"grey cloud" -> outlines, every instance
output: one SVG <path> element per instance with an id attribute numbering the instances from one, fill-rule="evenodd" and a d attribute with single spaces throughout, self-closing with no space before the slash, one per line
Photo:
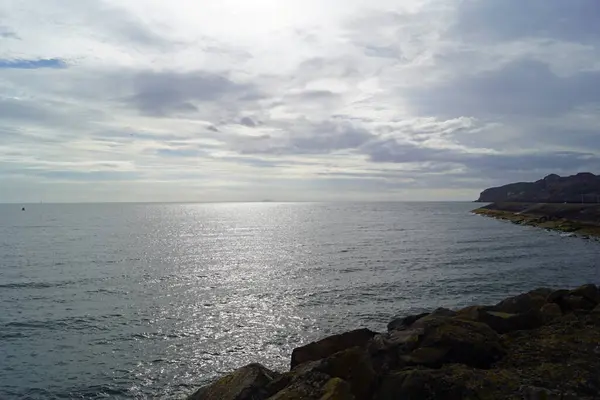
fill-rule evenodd
<path id="1" fill-rule="evenodd" d="M 0 119 L 4 120 L 25 121 L 31 121 L 29 120 L 48 122 L 58 119 L 58 117 L 47 108 L 35 103 L 35 102 L 20 100 L 12 98 L 0 98 Z"/>
<path id="2" fill-rule="evenodd" d="M 253 87 L 249 85 L 236 83 L 224 76 L 201 72 L 180 73 L 172 72 L 145 72 L 136 76 L 133 81 L 135 94 L 126 100 L 145 114 L 156 116 L 162 116 L 177 112 L 194 112 L 198 108 L 192 103 L 197 102 L 204 103 L 224 100 L 243 101 L 258 95 Z"/>
<path id="3" fill-rule="evenodd" d="M 297 120 L 290 123 L 284 128 L 287 134 L 283 137 L 274 137 L 267 135 L 251 138 L 246 137 L 236 139 L 236 145 L 242 154 L 276 154 L 280 155 L 291 154 L 326 154 L 340 150 L 356 149 L 375 136 L 365 129 L 346 122 L 332 120 L 314 123 L 303 120 Z"/>
<path id="4" fill-rule="evenodd" d="M 593 0 L 529 0 L 525 1 L 517 0 L 467 0 L 459 3 L 458 14 L 456 24 L 453 28 L 453 32 L 458 34 L 463 40 L 479 42 L 487 40 L 512 40 L 529 37 L 552 38 L 577 42 L 592 42 L 600 38 L 600 30 L 597 25 L 600 20 L 600 2 Z"/>
<path id="5" fill-rule="evenodd" d="M 465 167 L 473 176 L 482 176 L 500 171 L 505 174 L 509 173 L 527 171 L 543 171 L 560 173 L 584 170 L 596 170 L 600 168 L 600 157 L 596 154 L 589 152 L 559 151 L 534 152 L 520 153 L 494 153 L 490 154 L 474 153 L 453 149 L 443 149 L 423 147 L 408 143 L 399 143 L 393 139 L 372 141 L 361 147 L 361 151 L 368 155 L 373 162 L 397 163 L 401 164 L 420 163 L 427 162 L 435 164 L 458 165 Z"/>
<path id="6" fill-rule="evenodd" d="M 240 124 L 245 126 L 248 127 L 255 127 L 258 125 L 256 121 L 255 121 L 250 117 L 246 116 L 242 118 L 241 118 L 239 122 Z"/>
<path id="7" fill-rule="evenodd" d="M 552 73 L 547 65 L 540 62 L 529 60 L 520 60 L 509 64 L 501 69 L 472 75 L 466 74 L 431 87 L 411 89 L 406 93 L 412 104 L 422 115 L 453 116 L 473 115 L 479 117 L 505 115 L 551 116 L 568 111 L 580 105 L 600 102 L 600 72 L 585 72 L 569 77 L 559 77 Z"/>
<path id="8" fill-rule="evenodd" d="M 0 26 L 0 38 L 9 39 L 20 39 L 20 38 L 17 34 L 17 33 L 6 27 Z"/>

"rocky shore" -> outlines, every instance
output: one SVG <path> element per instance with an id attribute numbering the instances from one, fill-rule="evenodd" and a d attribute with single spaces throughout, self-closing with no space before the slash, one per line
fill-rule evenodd
<path id="1" fill-rule="evenodd" d="M 573 233 L 579 236 L 600 238 L 600 204 L 581 204 L 567 203 L 563 204 L 553 203 L 530 203 L 508 202 L 502 202 L 498 203 L 494 203 L 481 207 L 472 211 L 473 213 L 498 219 L 510 221 L 517 224 L 533 226 L 569 233 Z"/>
<path id="2" fill-rule="evenodd" d="M 276 372 L 258 364 L 251 364 L 234 371 L 189 396 L 187 400 L 288 400 L 313 399 L 317 400 L 470 399 L 600 399 L 600 291 L 596 285 L 590 284 L 571 290 L 536 289 L 490 306 L 473 306 L 458 310 L 440 308 L 429 313 L 405 316 L 390 321 L 387 331 L 380 333 L 363 329 L 342 333 L 297 348 L 292 352 L 289 372 Z"/>

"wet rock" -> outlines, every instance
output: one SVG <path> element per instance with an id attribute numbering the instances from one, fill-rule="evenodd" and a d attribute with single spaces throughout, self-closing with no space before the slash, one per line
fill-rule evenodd
<path id="1" fill-rule="evenodd" d="M 280 375 L 259 364 L 250 364 L 236 370 L 230 374 L 226 375 L 210 385 L 200 389 L 195 393 L 188 397 L 188 400 L 255 400 L 264 399 L 264 388 L 272 381 Z"/>
<path id="2" fill-rule="evenodd" d="M 420 314 L 412 315 L 400 318 L 397 318 L 388 323 L 387 327 L 388 331 L 397 330 L 402 330 L 407 329 L 415 322 L 420 319 L 429 315 L 431 313 L 422 313 Z"/>
<path id="3" fill-rule="evenodd" d="M 562 316 L 562 312 L 561 309 L 558 304 L 554 303 L 547 303 L 542 307 L 540 311 L 544 322 L 547 323 L 553 320 Z"/>
<path id="4" fill-rule="evenodd" d="M 596 285 L 592 284 L 588 284 L 579 287 L 571 291 L 572 296 L 573 295 L 582 297 L 595 305 L 600 304 L 600 290 Z"/>
<path id="5" fill-rule="evenodd" d="M 419 347 L 425 347 L 448 350 L 442 360 L 445 363 L 460 363 L 479 368 L 487 368 L 500 359 L 506 352 L 501 343 L 499 335 L 487 325 L 482 323 L 454 318 L 440 318 L 436 321 L 432 321 L 425 327 L 425 331 L 419 343 Z"/>
<path id="6" fill-rule="evenodd" d="M 322 359 L 346 349 L 357 346 L 361 347 L 366 345 L 377 333 L 367 329 L 360 329 L 331 336 L 298 348 L 294 349 L 292 353 L 291 364 L 292 369 L 298 365 L 307 362 Z"/>

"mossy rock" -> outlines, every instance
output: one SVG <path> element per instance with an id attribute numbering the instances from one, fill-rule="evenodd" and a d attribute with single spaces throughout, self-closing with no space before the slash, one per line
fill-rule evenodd
<path id="1" fill-rule="evenodd" d="M 446 363 L 460 363 L 479 368 L 487 368 L 502 357 L 506 351 L 503 346 L 499 335 L 487 325 L 482 323 L 454 318 L 441 318 L 431 322 L 425 327 L 423 336 L 419 343 L 419 347 L 427 347 L 448 350 L 442 361 Z"/>
<path id="2" fill-rule="evenodd" d="M 320 400 L 356 400 L 352 393 L 350 385 L 345 381 L 339 378 L 331 378 L 326 384 L 324 388 L 324 393 Z"/>
<path id="3" fill-rule="evenodd" d="M 260 398 L 264 398 L 264 388 L 280 375 L 259 364 L 254 363 L 240 368 L 229 374 L 224 376 L 213 383 L 200 389 L 189 397 L 188 400 L 255 400 Z"/>
<path id="4" fill-rule="evenodd" d="M 547 295 L 542 294 L 538 292 L 530 292 L 507 298 L 494 306 L 494 311 L 496 311 L 513 314 L 523 314 L 532 310 L 540 310 L 542 306 L 546 303 L 546 299 Z"/>

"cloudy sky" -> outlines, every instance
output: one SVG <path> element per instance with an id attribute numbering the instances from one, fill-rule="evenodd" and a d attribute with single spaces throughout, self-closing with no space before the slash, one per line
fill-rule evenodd
<path id="1" fill-rule="evenodd" d="M 485 187 L 520 180 L 534 180 L 550 173 L 600 172 L 600 2 L 596 0 L 44 0 L 0 0 L 0 202 L 304 200 L 473 200 Z"/>

